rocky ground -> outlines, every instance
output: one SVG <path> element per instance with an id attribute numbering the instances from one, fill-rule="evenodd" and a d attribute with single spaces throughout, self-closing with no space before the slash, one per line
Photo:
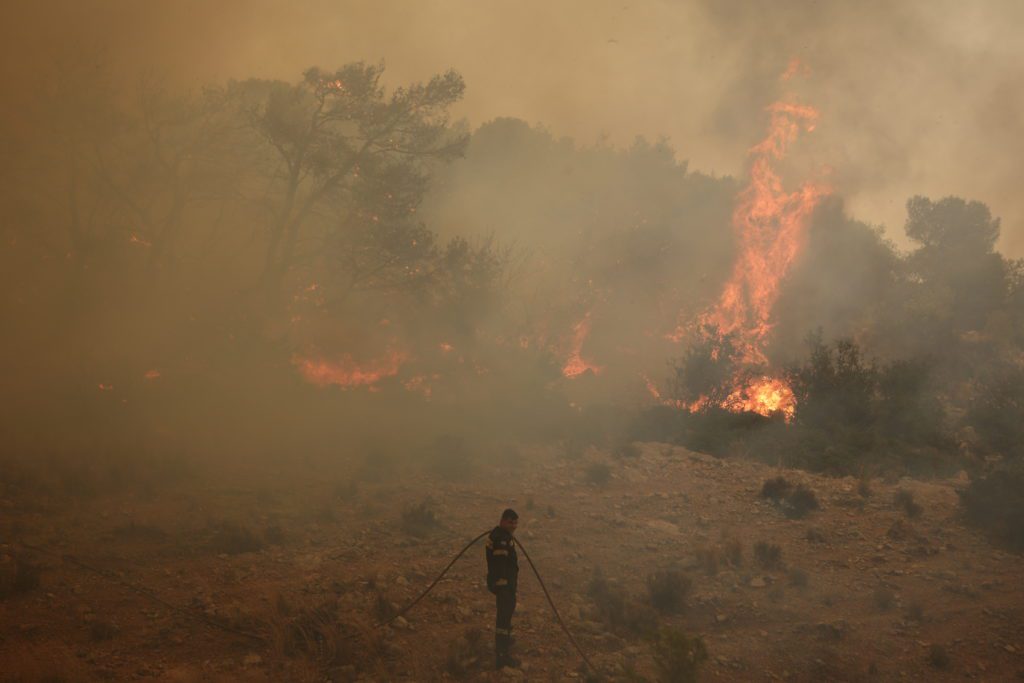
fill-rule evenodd
<path id="1" fill-rule="evenodd" d="M 639 444 L 615 456 L 595 450 L 572 454 L 557 446 L 522 447 L 471 468 L 370 460 L 346 470 L 311 461 L 250 467 L 217 477 L 199 477 L 143 493 L 92 496 L 14 495 L 0 502 L 0 681 L 152 680 L 156 681 L 583 680 L 580 658 L 556 623 L 523 557 L 516 625 L 521 671 L 490 672 L 494 605 L 484 586 L 483 543 L 469 551 L 428 596 L 395 625 L 376 630 L 374 624 L 417 595 L 471 537 L 493 526 L 506 505 L 520 511 L 519 538 L 533 558 L 569 627 L 597 669 L 611 680 L 659 680 L 651 634 L 671 628 L 703 639 L 708 655 L 700 680 L 769 681 L 1013 680 L 1024 676 L 1024 563 L 961 524 L 955 490 L 963 480 L 882 482 L 830 479 L 747 461 L 723 460 L 662 444 Z M 821 508 L 797 520 L 786 507 L 760 496 L 765 480 L 780 476 L 813 489 Z M 678 610 L 655 611 L 648 590 L 648 577 L 668 570 L 682 599 Z M 220 629 L 189 615 L 197 615 L 233 630 Z M 161 601 L 131 590 L 127 585 L 143 588 Z"/>

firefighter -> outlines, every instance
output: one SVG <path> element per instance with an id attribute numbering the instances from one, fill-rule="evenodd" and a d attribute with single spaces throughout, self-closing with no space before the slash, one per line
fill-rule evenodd
<path id="1" fill-rule="evenodd" d="M 502 513 L 499 525 L 490 532 L 486 545 L 487 575 L 487 587 L 496 597 L 495 647 L 496 655 L 496 668 L 509 667 L 518 667 L 519 662 L 508 653 L 512 642 L 512 617 L 515 610 L 518 572 L 518 563 L 514 535 L 518 522 L 518 515 L 513 509 L 506 509 Z"/>

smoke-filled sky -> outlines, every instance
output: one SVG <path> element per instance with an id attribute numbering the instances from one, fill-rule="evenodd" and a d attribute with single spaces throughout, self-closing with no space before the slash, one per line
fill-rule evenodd
<path id="1" fill-rule="evenodd" d="M 1011 0 L 951 0 L 827 2 L 808 0 L 762 3 L 733 0 L 559 0 L 525 0 L 514 3 L 444 0 L 426 3 L 395 0 L 176 0 L 98 0 L 36 3 L 8 11 L 0 67 L 12 102 L 59 60 L 82 49 L 99 52 L 127 79 L 151 71 L 191 85 L 256 76 L 296 79 L 306 66 L 335 67 L 352 60 L 385 61 L 392 84 L 423 78 L 452 67 L 467 79 L 466 97 L 454 112 L 475 126 L 499 116 L 519 117 L 587 144 L 606 138 L 613 144 L 628 144 L 636 135 L 665 136 L 693 169 L 729 175 L 742 172 L 746 147 L 759 139 L 764 125 L 764 106 L 785 92 L 777 77 L 795 57 L 810 72 L 799 81 L 799 98 L 822 109 L 818 130 L 801 142 L 813 167 L 831 168 L 829 180 L 859 219 L 886 225 L 889 236 L 901 241 L 905 199 L 914 193 L 937 197 L 954 194 L 985 201 L 1003 221 L 1002 251 L 1012 256 L 1024 255 L 1024 201 L 1017 189 L 1024 165 L 1024 47 L 1017 32 L 1024 23 L 1024 4 Z"/>

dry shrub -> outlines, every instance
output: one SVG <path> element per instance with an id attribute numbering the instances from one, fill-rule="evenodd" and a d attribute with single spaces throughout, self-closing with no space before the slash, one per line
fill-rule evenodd
<path id="1" fill-rule="evenodd" d="M 794 487 L 790 482 L 783 477 L 779 476 L 765 481 L 760 492 L 761 497 L 771 501 L 777 505 L 783 510 L 787 517 L 797 519 L 802 518 L 812 511 L 820 509 L 820 505 L 813 490 L 803 484 L 799 484 Z"/>
<path id="2" fill-rule="evenodd" d="M 779 569 L 782 565 L 782 550 L 780 546 L 762 541 L 758 541 L 753 548 L 754 556 L 755 560 L 760 567 L 764 569 Z"/>
<path id="3" fill-rule="evenodd" d="M 774 478 L 766 480 L 763 484 L 760 495 L 763 498 L 777 502 L 781 501 L 788 495 L 792 488 L 792 484 L 782 476 L 779 476 Z"/>
<path id="4" fill-rule="evenodd" d="M 663 614 L 676 614 L 682 612 L 685 606 L 685 601 L 692 588 L 692 580 L 681 571 L 672 569 L 652 573 L 647 579 L 647 587 L 650 600 L 653 607 Z"/>
<path id="5" fill-rule="evenodd" d="M 360 667 L 365 664 L 369 655 L 377 654 L 380 642 L 373 629 L 353 622 L 340 612 L 337 596 L 295 605 L 279 596 L 274 614 L 270 623 L 272 653 L 278 659 L 301 659 L 322 670 L 345 665 L 353 665 Z"/>
<path id="6" fill-rule="evenodd" d="M 485 667 L 493 653 L 492 645 L 488 643 L 483 630 L 478 627 L 469 627 L 463 634 L 450 645 L 445 658 L 445 669 L 454 678 L 458 680 L 464 680 L 471 677 Z"/>
<path id="7" fill-rule="evenodd" d="M 418 538 L 426 537 L 441 526 L 429 500 L 425 500 L 419 504 L 406 506 L 401 513 L 400 525 L 403 532 Z"/>
<path id="8" fill-rule="evenodd" d="M 813 490 L 800 483 L 796 488 L 786 499 L 784 507 L 786 516 L 792 519 L 799 519 L 805 517 L 809 512 L 820 509 L 820 505 Z"/>
<path id="9" fill-rule="evenodd" d="M 912 492 L 905 490 L 898 490 L 894 496 L 893 503 L 895 507 L 902 509 L 909 518 L 914 519 L 920 516 L 923 510 L 922 506 L 918 504 L 915 500 Z"/>
<path id="10" fill-rule="evenodd" d="M 698 637 L 690 637 L 679 631 L 672 629 L 663 629 L 653 645 L 653 657 L 661 680 L 676 683 L 695 683 L 698 679 L 700 668 L 704 662 L 708 660 L 708 653 L 704 642 Z"/>
<path id="11" fill-rule="evenodd" d="M 629 596 L 621 586 L 609 580 L 597 572 L 587 587 L 587 594 L 593 600 L 602 619 L 611 630 L 621 633 L 633 635 L 645 635 L 655 631 L 657 620 L 657 614 L 652 607 Z"/>

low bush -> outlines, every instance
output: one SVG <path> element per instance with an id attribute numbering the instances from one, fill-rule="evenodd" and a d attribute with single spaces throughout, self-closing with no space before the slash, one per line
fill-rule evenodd
<path id="1" fill-rule="evenodd" d="M 923 510 L 922 506 L 918 504 L 915 500 L 912 492 L 905 490 L 899 490 L 894 494 L 893 505 L 902 510 L 909 518 L 914 519 L 918 517 L 922 514 Z"/>
<path id="2" fill-rule="evenodd" d="M 794 519 L 800 519 L 804 517 L 812 511 L 820 509 L 820 505 L 813 490 L 800 483 L 796 488 L 786 499 L 784 509 L 787 517 Z"/>
<path id="3" fill-rule="evenodd" d="M 793 488 L 791 483 L 782 476 L 779 476 L 774 478 L 766 480 L 763 484 L 760 494 L 761 497 L 767 499 L 777 502 L 783 501 Z"/>
<path id="4" fill-rule="evenodd" d="M 760 492 L 761 497 L 771 501 L 780 507 L 789 518 L 798 519 L 805 517 L 811 511 L 820 509 L 820 505 L 813 490 L 801 483 L 795 486 L 783 477 L 779 476 L 765 481 Z"/>
<path id="5" fill-rule="evenodd" d="M 653 658 L 661 681 L 676 683 L 695 683 L 698 679 L 701 666 L 708 660 L 709 656 L 703 640 L 698 637 L 690 637 L 679 631 L 672 629 L 663 629 L 653 644 Z"/>
<path id="6" fill-rule="evenodd" d="M 405 506 L 401 512 L 400 523 L 400 529 L 407 534 L 419 538 L 426 537 L 441 526 L 439 521 L 429 501 L 425 500 L 418 504 Z"/>
<path id="7" fill-rule="evenodd" d="M 756 563 L 763 569 L 777 569 L 782 567 L 782 550 L 780 546 L 763 541 L 759 541 L 753 545 L 753 552 Z"/>
<path id="8" fill-rule="evenodd" d="M 682 612 L 685 606 L 685 601 L 692 588 L 692 580 L 680 570 L 669 569 L 651 574 L 647 579 L 647 587 L 650 601 L 653 607 L 663 614 L 676 614 Z"/>
<path id="9" fill-rule="evenodd" d="M 628 635 L 647 635 L 655 630 L 657 622 L 657 614 L 652 607 L 633 598 L 619 585 L 606 579 L 602 574 L 596 573 L 587 586 L 587 594 L 593 601 L 602 619 L 611 630 Z"/>

